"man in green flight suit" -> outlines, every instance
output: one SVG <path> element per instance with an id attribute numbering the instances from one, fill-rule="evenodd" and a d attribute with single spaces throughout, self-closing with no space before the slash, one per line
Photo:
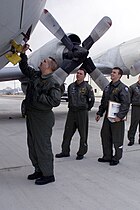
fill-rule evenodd
<path id="1" fill-rule="evenodd" d="M 130 86 L 129 88 L 131 100 L 132 107 L 131 112 L 131 121 L 130 126 L 128 132 L 128 137 L 129 141 L 128 146 L 132 146 L 134 144 L 136 131 L 137 131 L 137 127 L 139 126 L 139 139 L 138 141 L 140 145 L 140 74 L 138 77 L 138 81 Z"/>
<path id="2" fill-rule="evenodd" d="M 39 67 L 40 71 L 36 71 L 35 69 L 28 65 L 27 60 L 27 56 L 25 55 L 25 51 L 30 48 L 27 44 L 23 49 L 21 56 L 22 59 L 19 64 L 21 70 L 24 75 L 29 78 L 29 81 L 26 93 L 25 105 L 26 107 L 26 115 L 27 137 L 27 141 L 29 152 L 29 157 L 36 171 L 32 174 L 28 175 L 28 180 L 36 180 L 34 184 L 41 185 L 56 181 L 54 175 L 53 157 L 51 141 L 52 129 L 54 125 L 55 120 L 54 118 L 54 114 L 52 110 L 53 107 L 57 107 L 60 103 L 61 99 L 61 93 L 60 86 L 56 80 L 53 77 L 52 73 L 57 69 L 57 65 L 56 61 L 52 58 L 47 58 L 41 62 Z"/>
<path id="3" fill-rule="evenodd" d="M 69 109 L 65 126 L 65 128 L 63 136 L 62 148 L 62 152 L 56 155 L 55 157 L 58 158 L 66 157 L 70 156 L 70 144 L 73 136 L 77 128 L 80 135 L 80 141 L 79 150 L 78 150 L 76 159 L 79 160 L 83 159 L 85 154 L 87 153 L 88 147 L 87 139 L 88 137 L 88 111 L 93 107 L 95 99 L 92 87 L 85 80 L 84 82 L 85 75 L 86 77 L 86 72 L 84 68 L 80 68 L 77 72 L 76 77 L 77 80 L 73 83 L 70 84 L 68 88 L 68 107 Z"/>
<path id="4" fill-rule="evenodd" d="M 103 157 L 98 159 L 99 162 L 109 162 L 111 166 L 117 165 L 122 157 L 123 149 L 124 133 L 125 123 L 123 119 L 125 118 L 129 110 L 130 102 L 130 94 L 127 86 L 120 81 L 120 79 L 123 75 L 123 71 L 118 67 L 114 67 L 112 70 L 111 75 L 111 79 L 112 81 L 106 87 L 103 92 L 103 95 L 101 100 L 101 104 L 98 111 L 96 115 L 96 121 L 99 121 L 100 117 L 102 117 L 105 112 L 103 123 L 101 130 L 101 136 L 103 152 Z M 108 115 L 109 101 L 116 102 L 120 104 L 119 111 L 115 116 L 113 120 L 108 117 Z M 115 150 L 115 152 L 113 152 L 113 151 L 113 146 Z"/>

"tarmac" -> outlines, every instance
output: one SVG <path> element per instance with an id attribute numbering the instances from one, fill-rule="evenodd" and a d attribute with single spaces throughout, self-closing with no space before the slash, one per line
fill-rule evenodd
<path id="1" fill-rule="evenodd" d="M 26 180 L 28 175 L 34 171 L 28 156 L 28 151 L 26 143 L 26 132 L 25 119 L 21 117 L 20 107 L 23 97 L 9 96 L 7 97 L 0 97 L 0 210 L 140 210 L 140 146 L 138 143 L 138 131 L 136 135 L 136 141 L 134 145 L 128 148 L 127 132 L 130 122 L 130 111 L 128 114 L 125 130 L 124 152 L 123 157 L 117 166 L 111 166 L 107 163 L 100 163 L 96 160 L 102 156 L 102 152 L 100 136 L 100 131 L 102 123 L 102 119 L 97 123 L 95 120 L 95 114 L 98 109 L 100 98 L 96 98 L 95 106 L 89 114 L 89 134 L 88 143 L 89 147 L 88 152 L 83 160 L 75 160 L 79 144 L 79 135 L 76 131 L 71 144 L 71 153 L 70 157 L 58 159 L 54 158 L 54 162 L 56 182 L 41 186 L 35 185 L 33 181 Z M 63 132 L 67 113 L 67 102 L 62 101 L 60 106 L 54 109 L 56 121 L 53 131 L 52 139 L 52 143 L 54 155 L 60 152 Z"/>

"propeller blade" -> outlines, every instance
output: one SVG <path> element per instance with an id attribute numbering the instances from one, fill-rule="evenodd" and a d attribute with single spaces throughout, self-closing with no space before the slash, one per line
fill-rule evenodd
<path id="1" fill-rule="evenodd" d="M 74 60 L 64 59 L 62 64 L 61 67 L 58 68 L 53 74 L 53 76 L 59 83 L 61 85 L 63 84 L 67 76 L 76 68 L 82 63 L 82 60 L 81 59 L 77 60 Z"/>
<path id="2" fill-rule="evenodd" d="M 89 50 L 94 43 L 103 36 L 106 31 L 111 27 L 112 23 L 111 19 L 108 17 L 106 16 L 102 18 L 92 31 L 90 35 L 83 41 L 82 46 L 88 50 Z"/>
<path id="3" fill-rule="evenodd" d="M 109 83 L 108 79 L 106 78 L 100 70 L 96 68 L 91 58 L 89 58 L 91 57 L 87 58 L 84 62 L 81 67 L 83 67 L 89 74 L 93 80 L 98 86 L 101 90 L 105 90 L 104 89 Z"/>
<path id="4" fill-rule="evenodd" d="M 96 68 L 93 72 L 90 73 L 90 75 L 93 80 L 102 91 L 105 89 L 105 88 L 109 83 L 108 79 L 106 78 L 100 70 Z"/>
<path id="5" fill-rule="evenodd" d="M 69 38 L 65 33 L 61 27 L 52 15 L 45 9 L 44 10 L 40 18 L 40 20 L 47 29 L 57 38 L 66 46 L 68 50 L 72 50 L 73 48 L 73 44 L 71 40 Z"/>

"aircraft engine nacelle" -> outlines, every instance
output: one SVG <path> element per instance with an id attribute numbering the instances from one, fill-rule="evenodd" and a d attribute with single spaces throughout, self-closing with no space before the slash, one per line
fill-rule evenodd
<path id="1" fill-rule="evenodd" d="M 140 73 L 140 38 L 139 37 L 132 40 L 122 43 L 122 45 L 120 45 L 120 54 L 122 58 L 124 64 L 127 69 L 129 69 L 131 75 L 134 76 L 135 76 Z"/>
<path id="2" fill-rule="evenodd" d="M 130 67 L 130 74 L 133 76 L 135 76 L 139 74 L 140 72 L 140 61 L 136 62 Z"/>
<path id="3" fill-rule="evenodd" d="M 94 61 L 97 65 L 100 70 L 105 74 L 109 74 L 111 69 L 116 66 L 120 67 L 123 71 L 124 75 L 130 75 L 135 76 L 140 73 L 140 39 L 138 36 L 138 38 L 128 41 L 125 42 L 117 46 L 106 51 L 106 52 L 95 58 L 94 57 Z"/>
<path id="4" fill-rule="evenodd" d="M 59 67 L 63 61 L 63 57 L 67 54 L 68 50 L 67 49 L 59 40 L 55 38 L 49 42 L 48 42 L 36 51 L 32 53 L 29 57 L 28 61 L 29 65 L 30 65 L 34 68 L 39 70 L 38 67 L 40 64 L 41 60 L 48 58 L 46 57 L 51 57 L 55 58 L 58 63 Z M 21 84 L 21 88 L 24 93 L 25 95 L 28 83 L 28 79 L 25 77 L 24 77 L 20 79 Z M 68 36 L 71 40 L 72 42 L 80 45 L 81 44 L 81 40 L 80 39 L 77 35 L 73 34 L 69 34 Z M 20 73 L 22 76 L 21 70 Z"/>
<path id="5" fill-rule="evenodd" d="M 48 42 L 44 45 L 29 56 L 29 61 L 28 59 L 29 65 L 30 65 L 36 69 L 37 69 L 40 64 L 40 62 L 48 57 L 52 57 L 55 58 L 58 63 L 59 67 L 62 63 L 64 54 L 68 51 L 66 47 L 57 39 L 56 38 Z M 77 35 L 73 34 L 68 34 L 68 36 L 71 40 L 72 42 L 80 45 L 81 41 L 79 37 Z"/>

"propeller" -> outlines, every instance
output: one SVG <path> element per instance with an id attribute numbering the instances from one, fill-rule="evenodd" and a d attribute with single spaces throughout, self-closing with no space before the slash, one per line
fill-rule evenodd
<path id="1" fill-rule="evenodd" d="M 91 32 L 89 36 L 83 41 L 82 46 L 79 45 L 79 43 L 73 43 L 63 30 L 56 20 L 55 19 L 49 12 L 49 11 L 45 9 L 42 14 L 40 20 L 47 29 L 57 38 L 65 45 L 68 50 L 63 56 L 64 60 L 61 67 L 57 69 L 58 70 L 54 72 L 54 76 L 59 80 L 60 84 L 62 84 L 68 75 L 72 71 L 81 64 L 83 63 L 83 65 L 87 72 L 91 75 L 92 79 L 97 81 L 97 77 L 102 76 L 103 81 L 104 85 L 100 85 L 101 81 L 100 78 L 98 84 L 103 90 L 103 86 L 109 82 L 106 78 L 104 80 L 104 76 L 101 72 L 101 74 L 98 73 L 100 72 L 95 66 L 91 59 L 92 58 L 87 58 L 88 54 L 89 54 L 89 50 L 95 42 L 101 38 L 107 30 L 111 27 L 112 23 L 111 19 L 110 18 L 106 16 L 102 18 Z"/>
<path id="2" fill-rule="evenodd" d="M 66 46 L 69 51 L 71 51 L 73 50 L 75 46 L 74 45 L 70 39 L 63 30 L 59 24 L 51 14 L 48 10 L 44 9 L 44 10 L 40 18 L 40 20 L 45 27 L 57 38 Z M 94 43 L 103 36 L 106 31 L 111 27 L 112 23 L 111 19 L 108 17 L 106 16 L 102 18 L 95 27 L 87 38 L 83 41 L 82 45 L 85 49 L 89 50 Z"/>

